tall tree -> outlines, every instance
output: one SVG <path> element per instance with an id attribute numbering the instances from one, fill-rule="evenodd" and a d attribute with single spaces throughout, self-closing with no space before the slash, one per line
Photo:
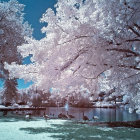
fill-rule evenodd
<path id="1" fill-rule="evenodd" d="M 22 45 L 20 44 L 25 43 L 25 39 L 23 38 L 26 36 L 30 36 L 30 38 L 32 34 L 32 30 L 26 21 L 25 23 L 24 20 L 22 11 L 24 10 L 24 5 L 17 3 L 19 2 L 15 0 L 11 0 L 8 2 L 0 2 L 0 78 L 3 78 L 5 81 L 5 85 L 4 102 L 12 102 L 13 99 L 15 99 L 16 93 L 16 88 L 17 84 L 16 79 L 9 79 L 9 73 L 4 67 L 4 62 L 6 62 L 9 64 L 13 63 L 11 62 L 16 62 L 19 64 L 23 63 L 22 62 L 22 58 L 20 54 L 19 54 L 17 50 L 17 46 Z"/>
<path id="2" fill-rule="evenodd" d="M 27 66 L 20 66 L 14 63 L 12 66 L 6 65 L 6 66 L 10 71 L 11 76 L 16 77 L 23 77 L 28 80 L 31 79 L 41 88 L 48 89 L 53 86 L 61 90 L 61 93 L 71 89 L 71 87 L 75 88 L 75 86 L 81 87 L 81 85 L 89 90 L 90 93 L 97 93 L 101 90 L 108 91 L 115 88 L 114 96 L 117 96 L 127 94 L 131 96 L 130 101 L 130 108 L 132 103 L 133 108 L 137 109 L 140 108 L 133 99 L 139 95 L 139 83 L 140 75 L 139 71 L 140 55 L 139 49 L 140 35 L 140 13 L 139 9 L 140 3 L 136 0 L 96 0 L 59 0 L 55 7 L 56 7 L 56 14 L 52 9 L 48 9 L 41 19 L 42 22 L 48 22 L 47 26 L 41 30 L 46 33 L 46 37 L 38 41 L 30 39 L 27 40 L 28 43 L 20 47 L 19 50 L 23 56 L 27 56 L 30 54 L 34 54 L 31 60 L 35 63 Z M 24 70 L 24 73 L 19 72 Z M 103 86 L 104 82 L 106 86 Z"/>

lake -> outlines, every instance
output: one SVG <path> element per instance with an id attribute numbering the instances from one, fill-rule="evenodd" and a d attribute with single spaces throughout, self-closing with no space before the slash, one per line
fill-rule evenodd
<path id="1" fill-rule="evenodd" d="M 132 121 L 139 120 L 140 118 L 140 114 L 132 113 L 131 114 L 126 110 L 120 108 L 116 109 L 106 108 L 77 108 L 69 107 L 68 112 L 70 114 L 74 116 L 75 116 L 74 120 L 82 120 L 83 116 L 83 111 L 85 116 L 86 115 L 91 121 L 93 117 L 94 116 L 98 116 L 98 121 L 105 122 L 122 121 Z M 30 111 L 33 115 L 34 116 L 38 117 L 42 117 L 44 113 L 51 116 L 52 114 L 54 117 L 58 117 L 58 114 L 62 113 L 65 114 L 67 113 L 67 109 L 63 107 L 47 107 L 46 110 L 38 110 Z M 8 116 L 17 114 L 18 115 L 22 115 L 26 114 L 26 113 L 22 111 L 16 111 L 18 112 L 13 111 L 15 112 L 8 112 Z M 3 112 L 2 113 L 1 111 L 0 116 L 2 116 Z"/>
<path id="2" fill-rule="evenodd" d="M 74 108 L 70 107 L 68 111 L 68 113 L 74 116 L 75 116 L 76 121 L 77 120 L 82 120 L 83 116 L 83 111 L 85 116 L 86 115 L 90 120 L 94 117 L 92 116 L 98 116 L 99 118 L 98 122 L 99 121 L 107 121 L 105 122 L 112 121 L 110 122 L 115 121 L 134 121 L 140 119 L 140 113 L 139 115 L 135 113 L 130 114 L 127 110 L 122 109 L 118 109 L 102 108 Z M 46 113 L 49 114 L 55 114 L 53 115 L 58 116 L 58 114 L 62 112 L 62 113 L 66 114 L 66 109 L 64 108 L 60 108 L 50 107 L 46 109 Z"/>

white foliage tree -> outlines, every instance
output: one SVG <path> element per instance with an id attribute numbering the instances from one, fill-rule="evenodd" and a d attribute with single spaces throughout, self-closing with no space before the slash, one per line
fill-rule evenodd
<path id="1" fill-rule="evenodd" d="M 20 44 L 25 43 L 25 41 L 24 37 L 26 36 L 31 37 L 32 33 L 32 30 L 26 21 L 25 23 L 23 18 L 24 14 L 22 13 L 24 9 L 24 5 L 17 3 L 19 2 L 15 0 L 11 0 L 8 2 L 0 2 L 0 78 L 3 78 L 5 81 L 5 88 L 4 97 L 4 102 L 11 102 L 14 98 L 15 100 L 16 92 L 16 88 L 17 84 L 16 79 L 9 79 L 9 73 L 4 67 L 4 62 L 6 62 L 9 64 L 11 64 L 13 62 L 20 64 L 22 63 L 21 55 L 19 54 L 17 50 L 17 46 L 22 45 Z"/>
<path id="2" fill-rule="evenodd" d="M 139 9 L 140 3 L 135 0 L 86 0 L 59 0 L 55 6 L 56 8 L 56 14 L 52 9 L 48 9 L 41 19 L 41 22 L 45 22 L 49 24 L 41 30 L 46 33 L 46 37 L 38 41 L 27 38 L 28 43 L 18 47 L 18 49 L 23 57 L 27 56 L 32 53 L 33 57 L 31 58 L 32 64 L 25 66 L 17 65 L 15 62 L 11 65 L 6 65 L 5 68 L 9 69 L 11 77 L 17 77 L 24 78 L 27 80 L 33 80 L 40 88 L 47 89 L 51 87 L 59 88 L 62 92 L 66 92 L 69 88 L 69 86 L 79 86 L 83 85 L 85 88 L 89 89 L 89 93 L 98 93 L 101 89 L 105 91 L 115 88 L 116 95 L 121 94 L 121 95 L 126 94 L 130 95 L 130 88 L 132 88 L 132 96 L 135 97 L 139 93 L 139 89 L 137 85 L 139 81 L 139 64 L 140 56 L 139 52 L 140 30 L 140 23 L 139 19 L 140 13 Z M 106 86 L 100 87 L 106 80 Z M 101 75 L 105 75 L 103 79 Z M 136 104 L 134 100 L 132 104 Z"/>

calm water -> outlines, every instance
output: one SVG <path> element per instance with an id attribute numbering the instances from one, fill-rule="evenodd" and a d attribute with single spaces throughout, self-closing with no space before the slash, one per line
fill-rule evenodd
<path id="1" fill-rule="evenodd" d="M 83 116 L 83 111 L 84 113 L 84 115 L 88 116 L 89 119 L 92 119 L 94 115 L 95 116 L 98 116 L 99 118 L 98 122 L 99 121 L 132 121 L 140 119 L 140 115 L 136 114 L 137 113 L 133 113 L 131 114 L 127 112 L 129 111 L 122 109 L 113 109 L 97 108 L 69 108 L 69 109 L 68 113 L 74 116 L 75 116 L 76 121 L 77 120 L 81 120 Z M 58 116 L 58 114 L 62 112 L 62 113 L 66 114 L 65 108 L 59 108 L 49 107 L 51 108 L 47 108 L 46 111 L 47 114 L 55 114 L 53 115 Z"/>
<path id="2" fill-rule="evenodd" d="M 129 111 L 122 109 L 113 109 L 97 108 L 74 108 L 70 107 L 68 110 L 68 113 L 74 116 L 75 116 L 74 120 L 82 120 L 83 114 L 84 111 L 84 115 L 88 116 L 88 117 L 90 120 L 94 117 L 92 116 L 97 116 L 99 117 L 98 121 L 106 121 L 104 122 L 113 121 L 131 121 L 138 120 L 140 119 L 140 115 L 136 114 L 137 113 L 133 113 L 131 114 L 127 112 Z M 32 111 L 30 112 L 34 115 L 32 116 L 41 116 L 39 117 L 43 116 L 44 112 L 48 115 L 54 115 L 54 117 L 58 117 L 58 114 L 63 113 L 63 115 L 64 113 L 65 115 L 67 110 L 65 108 L 61 107 L 60 108 L 54 107 L 50 107 L 46 108 L 46 110 L 38 111 Z M 16 112 L 17 114 L 22 115 L 26 114 L 24 113 L 26 112 Z M 8 116 L 14 114 L 15 114 L 15 112 L 9 112 L 8 111 Z M 0 116 L 2 116 L 2 112 L 1 111 Z"/>

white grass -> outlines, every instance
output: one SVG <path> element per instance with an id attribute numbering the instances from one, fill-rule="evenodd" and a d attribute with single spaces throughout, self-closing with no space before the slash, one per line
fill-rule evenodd
<path id="1" fill-rule="evenodd" d="M 54 138 L 49 137 L 52 135 L 56 135 L 52 133 L 46 133 L 34 134 L 30 134 L 24 131 L 21 131 L 20 128 L 25 128 L 32 127 L 36 128 L 39 127 L 43 128 L 42 127 L 46 128 L 47 126 L 48 128 L 51 127 L 52 129 L 52 125 L 50 124 L 62 124 L 66 121 L 64 120 L 46 120 L 48 121 L 44 120 L 41 119 L 37 121 L 25 121 L 9 122 L 0 122 L 0 140 L 54 140 Z M 55 140 L 57 140 L 56 137 Z"/>
<path id="2" fill-rule="evenodd" d="M 97 129 L 104 131 L 115 131 L 111 128 L 105 127 L 98 127 Z"/>

